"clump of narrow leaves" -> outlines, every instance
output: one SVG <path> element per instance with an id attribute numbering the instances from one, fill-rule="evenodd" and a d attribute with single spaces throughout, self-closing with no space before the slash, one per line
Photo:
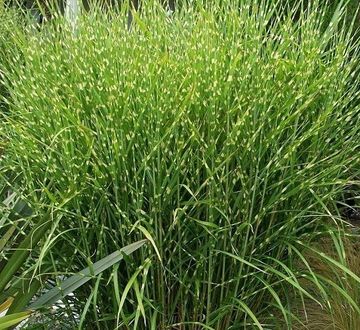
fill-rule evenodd
<path id="1" fill-rule="evenodd" d="M 296 313 L 301 318 L 293 324 L 293 329 L 328 329 L 330 324 L 331 328 L 344 329 L 356 329 L 359 323 L 360 312 L 359 307 L 360 298 L 359 293 L 359 235 L 351 235 L 342 238 L 343 246 L 343 250 L 341 254 L 336 250 L 339 246 L 334 245 L 332 241 L 327 239 L 318 240 L 305 254 L 306 259 L 317 276 L 325 285 L 325 291 L 322 295 L 314 286 L 314 283 L 305 276 L 301 281 L 303 287 L 310 291 L 314 292 L 318 299 L 323 300 L 323 305 L 316 304 L 313 300 L 306 299 L 302 302 L 297 299 L 293 299 L 293 308 L 299 309 Z M 319 251 L 326 251 L 327 256 L 332 258 L 327 260 L 320 256 L 315 247 Z M 344 261 L 347 267 L 343 268 L 338 264 Z M 351 270 L 351 276 L 348 275 Z"/>
<path id="2" fill-rule="evenodd" d="M 80 327 L 96 326 L 100 329 L 203 329 L 267 328 L 276 323 L 273 316 L 278 314 L 290 325 L 293 317 L 288 306 L 288 291 L 295 291 L 302 297 L 318 300 L 302 287 L 298 279 L 305 271 L 292 268 L 292 257 L 320 233 L 325 233 L 329 224 L 341 224 L 335 204 L 344 187 L 355 180 L 359 167 L 359 121 L 357 61 L 359 48 L 342 22 L 344 7 L 338 6 L 329 25 L 323 25 L 324 10 L 315 2 L 302 8 L 296 22 L 291 12 L 281 16 L 276 6 L 264 1 L 247 1 L 240 7 L 234 1 L 203 6 L 184 5 L 171 16 L 155 1 L 142 5 L 141 13 L 134 12 L 132 28 L 127 30 L 126 7 L 116 14 L 104 14 L 96 9 L 80 17 L 75 31 L 57 16 L 40 30 L 29 29 L 27 38 L 21 44 L 21 55 L 14 55 L 13 64 L 6 72 L 6 86 L 9 91 L 9 112 L 2 114 L 1 138 L 7 140 L 0 164 L 3 174 L 19 173 L 24 193 L 40 214 L 50 212 L 52 225 L 37 265 L 39 271 L 52 265 L 54 271 L 77 271 L 87 264 L 87 256 L 104 257 L 113 251 L 146 236 L 150 243 L 142 253 L 134 254 L 134 265 L 125 268 L 117 267 L 76 294 Z M 322 280 L 310 272 L 319 292 L 323 292 Z"/>
<path id="3" fill-rule="evenodd" d="M 35 264 L 36 258 L 29 258 L 30 253 L 35 254 L 42 248 L 41 244 L 42 240 L 41 233 L 45 228 L 51 226 L 51 221 L 40 221 L 34 229 L 28 229 L 32 222 L 30 218 L 32 211 L 26 203 L 13 189 L 16 185 L 16 180 L 12 181 L 12 188 L 9 188 L 9 183 L 1 180 L 0 185 L 0 231 L 1 235 L 0 244 L 0 330 L 11 328 L 21 322 L 27 320 L 37 310 L 51 307 L 63 301 L 65 297 L 107 269 L 131 254 L 145 244 L 146 240 L 135 242 L 114 252 L 84 269 L 50 289 L 39 297 L 35 297 L 42 286 L 39 280 L 33 277 L 31 266 Z M 41 320 L 44 321 L 44 315 Z"/>

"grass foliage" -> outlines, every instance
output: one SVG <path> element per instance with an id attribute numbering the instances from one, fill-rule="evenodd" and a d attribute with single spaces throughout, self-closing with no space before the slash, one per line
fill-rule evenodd
<path id="1" fill-rule="evenodd" d="M 246 1 L 240 8 L 232 1 L 183 7 L 170 16 L 154 1 L 142 5 L 141 14 L 135 12 L 131 32 L 126 29 L 126 7 L 114 15 L 94 10 L 80 18 L 75 34 L 60 16 L 38 29 L 12 30 L 14 40 L 18 40 L 19 50 L 13 49 L 10 63 L 5 70 L 8 111 L 1 114 L 0 137 L 5 148 L 0 161 L 3 177 L 17 175 L 17 184 L 37 215 L 49 214 L 49 232 L 43 239 L 36 264 L 36 274 L 74 273 L 87 266 L 90 259 L 97 260 L 120 248 L 145 237 L 152 243 L 109 272 L 96 277 L 92 284 L 75 293 L 79 327 L 105 329 L 265 329 L 274 328 L 279 315 L 290 328 L 294 318 L 288 305 L 292 293 L 321 302 L 312 292 L 303 288 L 299 277 L 308 276 L 323 296 L 327 284 L 309 268 L 300 271 L 291 265 L 310 241 L 329 232 L 330 226 L 343 226 L 335 204 L 345 186 L 356 181 L 359 169 L 359 120 L 357 63 L 359 48 L 343 24 L 344 7 L 340 6 L 326 28 L 322 25 L 326 10 L 315 2 L 301 12 L 296 23 L 291 14 L 278 16 L 277 9 L 266 1 Z"/>
<path id="2" fill-rule="evenodd" d="M 18 23 L 18 18 L 15 12 L 11 10 L 4 10 L 3 5 L 0 0 L 0 64 L 0 97 L 1 95 L 0 104 L 0 112 L 6 110 L 6 103 L 3 98 L 8 96 L 6 88 L 4 84 L 4 78 L 5 80 L 4 72 L 9 65 L 9 56 L 16 46 L 12 39 L 11 31 L 20 27 L 17 23 Z"/>
<path id="3" fill-rule="evenodd" d="M 332 267 L 326 262 L 316 253 L 309 251 L 306 255 L 306 259 L 312 266 L 318 277 L 322 279 L 326 284 L 326 292 L 328 303 L 324 302 L 321 306 L 306 298 L 304 305 L 293 306 L 298 309 L 296 315 L 301 315 L 302 322 L 294 325 L 294 329 L 306 329 L 310 330 L 335 329 L 350 330 L 359 328 L 360 321 L 359 306 L 360 306 L 359 283 L 349 276 L 346 272 L 342 271 L 337 267 Z M 357 276 L 360 276 L 359 261 L 359 236 L 343 239 L 344 245 L 344 253 L 343 257 L 348 268 Z M 336 250 L 331 240 L 321 240 L 315 244 L 318 250 L 324 251 L 335 260 L 341 261 L 339 254 Z M 303 280 L 303 286 L 312 291 L 317 295 L 319 299 L 324 299 L 318 293 L 313 283 L 305 278 Z"/>

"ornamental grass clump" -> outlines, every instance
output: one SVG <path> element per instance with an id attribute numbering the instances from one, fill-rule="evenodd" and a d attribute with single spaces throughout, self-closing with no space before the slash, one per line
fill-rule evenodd
<path id="1" fill-rule="evenodd" d="M 141 13 L 134 12 L 131 30 L 127 29 L 126 7 L 114 14 L 93 10 L 79 18 L 75 32 L 62 18 L 56 17 L 38 30 L 31 29 L 21 43 L 21 61 L 15 56 L 13 66 L 6 73 L 10 104 L 8 113 L 2 115 L 1 138 L 7 141 L 0 165 L 3 175 L 16 175 L 24 196 L 38 214 L 50 214 L 49 229 L 36 267 L 39 274 L 52 266 L 53 272 L 76 272 L 113 251 L 145 237 L 150 243 L 126 261 L 126 268 L 120 264 L 74 293 L 80 328 L 117 329 L 269 329 L 281 315 L 290 328 L 295 317 L 288 306 L 290 293 L 295 291 L 300 298 L 322 302 L 302 287 L 299 278 L 306 276 L 323 295 L 327 284 L 309 268 L 292 267 L 293 258 L 299 259 L 309 242 L 320 236 L 331 235 L 341 252 L 341 240 L 336 233 L 343 225 L 335 204 L 346 184 L 355 184 L 359 168 L 359 121 L 357 61 L 359 48 L 342 22 L 345 7 L 339 6 L 328 26 L 323 23 L 324 9 L 316 3 L 303 8 L 297 21 L 292 21 L 292 14 L 278 15 L 278 8 L 263 1 L 247 1 L 239 7 L 232 1 L 204 6 L 185 4 L 171 16 L 155 1 L 141 5 Z"/>

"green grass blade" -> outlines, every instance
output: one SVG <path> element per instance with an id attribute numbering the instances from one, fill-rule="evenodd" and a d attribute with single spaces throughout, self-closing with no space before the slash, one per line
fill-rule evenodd
<path id="1" fill-rule="evenodd" d="M 49 307 L 65 296 L 72 292 L 87 282 L 92 278 L 113 265 L 123 259 L 124 254 L 129 255 L 138 249 L 147 242 L 147 240 L 143 240 L 131 244 L 115 252 L 95 263 L 90 267 L 85 268 L 77 274 L 67 279 L 60 284 L 59 287 L 55 287 L 40 297 L 33 303 L 29 307 L 30 310 L 33 310 L 45 307 Z"/>

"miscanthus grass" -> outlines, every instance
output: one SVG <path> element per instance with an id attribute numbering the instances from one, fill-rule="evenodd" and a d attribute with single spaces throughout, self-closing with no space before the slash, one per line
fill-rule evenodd
<path id="1" fill-rule="evenodd" d="M 144 3 L 140 13 L 135 13 L 131 30 L 127 29 L 126 7 L 113 14 L 94 10 L 80 17 L 75 31 L 57 16 L 40 28 L 29 27 L 26 37 L 15 30 L 21 49 L 6 72 L 9 109 L 1 118 L 1 138 L 6 141 L 0 164 L 3 175 L 18 175 L 18 184 L 37 214 L 47 214 L 49 229 L 36 265 L 37 273 L 72 273 L 124 246 L 142 238 L 148 238 L 150 243 L 121 264 L 95 278 L 91 285 L 75 292 L 76 320 L 80 328 L 117 329 L 275 329 L 279 317 L 290 328 L 296 316 L 291 313 L 291 291 L 302 299 L 313 299 L 320 304 L 331 303 L 326 298 L 327 282 L 317 275 L 302 256 L 309 242 L 320 236 L 331 236 L 340 256 L 344 254 L 340 232 L 343 225 L 335 205 L 346 185 L 358 183 L 359 160 L 358 47 L 343 23 L 344 7 L 338 7 L 329 25 L 322 23 L 326 11 L 316 3 L 302 9 L 297 20 L 264 1 L 246 1 L 240 6 L 229 1 L 204 6 L 185 4 L 170 16 L 157 2 Z M 305 276 L 317 287 L 317 295 L 303 288 L 299 279 Z M 292 265 L 299 257 L 306 267 L 300 270 Z M 336 267 L 345 268 L 347 258 L 342 258 Z M 357 276 L 350 271 L 348 275 L 357 283 Z"/>

